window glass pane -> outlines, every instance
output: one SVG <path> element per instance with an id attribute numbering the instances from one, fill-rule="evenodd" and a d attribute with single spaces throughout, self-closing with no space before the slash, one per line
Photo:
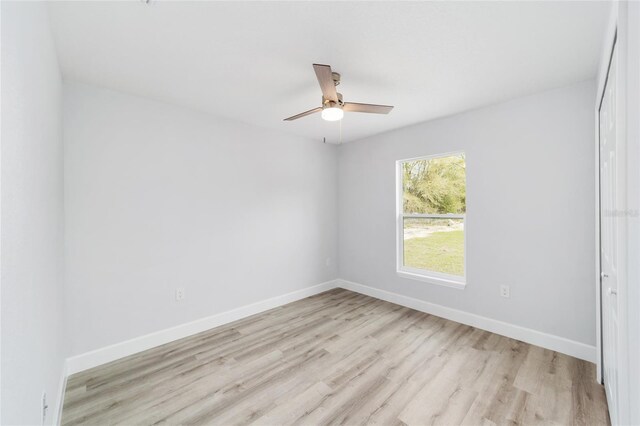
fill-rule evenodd
<path id="1" fill-rule="evenodd" d="M 403 184 L 403 213 L 444 214 L 463 214 L 466 210 L 466 170 L 464 153 L 451 156 L 402 162 Z"/>
<path id="2" fill-rule="evenodd" d="M 404 232 L 403 248 L 404 252 L 404 266 L 414 268 L 428 270 L 451 275 L 464 276 L 464 219 L 458 219 L 404 218 L 403 228 Z"/>

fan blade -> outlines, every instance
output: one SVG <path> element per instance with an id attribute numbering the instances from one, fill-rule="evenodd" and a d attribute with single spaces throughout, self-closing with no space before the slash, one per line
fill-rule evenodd
<path id="1" fill-rule="evenodd" d="M 319 107 L 312 109 L 296 115 L 286 118 L 282 121 L 292 121 L 312 114 L 318 112 L 322 111 L 322 107 Z"/>
<path id="2" fill-rule="evenodd" d="M 381 105 L 367 104 L 359 103 L 345 102 L 343 106 L 343 111 L 354 112 L 372 113 L 383 114 L 388 114 L 393 108 L 393 106 Z"/>
<path id="3" fill-rule="evenodd" d="M 338 102 L 338 98 L 334 81 L 333 79 L 331 67 L 328 65 L 317 64 L 313 64 L 314 70 L 316 74 L 318 81 L 322 91 L 324 98 L 330 100 L 334 102 Z"/>

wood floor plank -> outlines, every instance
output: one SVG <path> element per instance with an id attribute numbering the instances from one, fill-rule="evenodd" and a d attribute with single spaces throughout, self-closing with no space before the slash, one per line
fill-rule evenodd
<path id="1" fill-rule="evenodd" d="M 607 425 L 609 421 L 603 387 L 595 382 L 594 364 L 481 330 L 342 289 L 335 289 L 101 366 L 70 377 L 66 388 L 62 418 L 62 425 L 146 425 L 159 424 L 212 425 L 367 424 L 390 425 L 462 424 L 466 425 L 541 424 Z"/>

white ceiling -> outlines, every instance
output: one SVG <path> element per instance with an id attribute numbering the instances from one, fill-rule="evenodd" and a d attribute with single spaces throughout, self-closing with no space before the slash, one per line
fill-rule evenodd
<path id="1" fill-rule="evenodd" d="M 63 2 L 50 4 L 51 20 L 64 77 L 186 106 L 234 119 L 311 138 L 336 142 L 340 125 L 323 121 L 318 114 L 287 123 L 281 119 L 320 105 L 322 96 L 311 63 L 327 63 L 343 75 L 339 90 L 347 101 L 396 105 L 389 116 L 347 113 L 341 125 L 344 142 L 441 116 L 595 77 L 609 7 L 602 2 L 209 2 L 153 2 L 148 5 L 141 2 Z"/>

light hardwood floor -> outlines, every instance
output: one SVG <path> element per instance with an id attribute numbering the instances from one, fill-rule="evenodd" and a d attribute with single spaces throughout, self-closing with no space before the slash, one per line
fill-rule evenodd
<path id="1" fill-rule="evenodd" d="M 269 425 L 292 424 L 349 424 L 412 425 L 570 424 L 599 425 L 609 423 L 603 388 L 595 382 L 595 366 L 587 362 L 511 339 L 345 290 L 336 289 L 111 363 L 71 376 L 66 389 L 62 421 L 64 425 L 85 424 L 207 424 L 230 425 L 251 423 Z"/>

